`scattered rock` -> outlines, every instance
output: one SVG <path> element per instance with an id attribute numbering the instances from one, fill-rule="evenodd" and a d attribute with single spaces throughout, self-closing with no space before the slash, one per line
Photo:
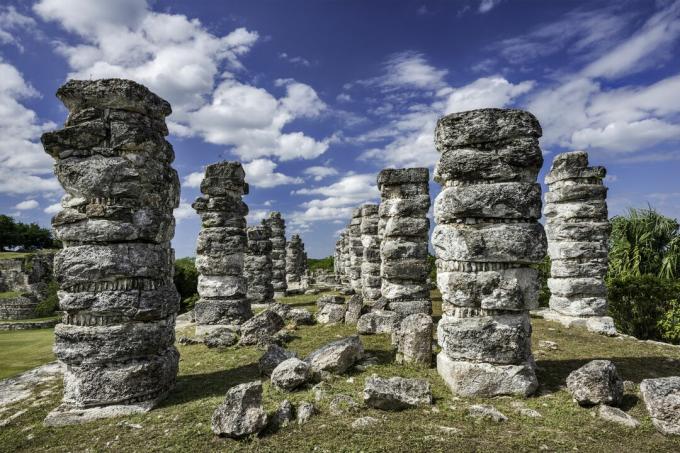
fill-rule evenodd
<path id="1" fill-rule="evenodd" d="M 348 395 L 341 394 L 335 396 L 331 401 L 329 407 L 329 412 L 333 415 L 337 416 L 345 413 L 354 411 L 358 406 L 354 399 Z"/>
<path id="2" fill-rule="evenodd" d="M 309 402 L 302 402 L 297 408 L 297 421 L 298 425 L 302 425 L 308 422 L 314 414 L 316 410 L 314 405 Z"/>
<path id="3" fill-rule="evenodd" d="M 494 407 L 490 405 L 473 405 L 468 408 L 468 415 L 474 418 L 491 420 L 495 422 L 504 422 L 508 420 L 508 418 Z"/>
<path id="4" fill-rule="evenodd" d="M 605 405 L 600 405 L 598 409 L 598 413 L 599 417 L 605 420 L 612 422 L 631 428 L 635 428 L 639 426 L 640 422 L 620 409 L 613 407 Z"/>
<path id="5" fill-rule="evenodd" d="M 275 344 L 273 344 L 268 346 L 267 350 L 261 357 L 258 362 L 259 373 L 263 376 L 270 376 L 273 370 L 282 362 L 286 360 L 297 356 L 295 352 L 286 350 L 280 346 Z"/>
<path id="6" fill-rule="evenodd" d="M 552 341 L 544 340 L 539 340 L 538 345 L 540 349 L 549 350 L 557 350 L 558 348 L 558 344 Z"/>
<path id="7" fill-rule="evenodd" d="M 335 324 L 344 322 L 345 317 L 345 313 L 347 308 L 343 303 L 343 305 L 333 304 L 328 303 L 319 310 L 316 315 L 316 319 L 319 324 Z"/>
<path id="8" fill-rule="evenodd" d="M 245 345 L 258 345 L 271 344 L 273 340 L 272 336 L 284 326 L 284 320 L 276 313 L 270 310 L 266 310 L 246 321 L 241 327 L 241 337 L 240 344 Z"/>
<path id="9" fill-rule="evenodd" d="M 344 305 L 345 301 L 344 297 L 336 295 L 323 295 L 317 299 L 316 304 L 319 310 L 327 304 L 331 304 Z"/>
<path id="10" fill-rule="evenodd" d="M 459 428 L 443 426 L 438 426 L 437 428 L 444 433 L 449 434 L 456 434 L 460 432 Z"/>
<path id="11" fill-rule="evenodd" d="M 338 374 L 342 374 L 358 361 L 363 355 L 364 351 L 363 346 L 358 336 L 350 336 L 328 344 L 320 348 L 308 355 L 305 361 L 311 365 L 312 370 L 316 373 L 326 371 Z"/>
<path id="12" fill-rule="evenodd" d="M 663 434 L 668 435 L 680 435 L 680 376 L 669 377 L 643 380 L 640 384 L 640 390 L 643 400 L 648 411 L 657 430 Z"/>
<path id="13" fill-rule="evenodd" d="M 320 290 L 315 288 L 309 288 L 311 289 L 307 289 L 304 293 L 306 295 L 316 295 L 320 293 Z"/>
<path id="14" fill-rule="evenodd" d="M 624 392 L 629 393 L 636 393 L 636 391 L 637 391 L 635 382 L 629 380 L 625 380 L 623 383 L 624 388 Z"/>
<path id="15" fill-rule="evenodd" d="M 313 325 L 315 322 L 313 315 L 308 310 L 295 308 L 288 311 L 286 318 L 285 316 L 286 321 L 290 321 L 297 325 Z"/>
<path id="16" fill-rule="evenodd" d="M 397 329 L 393 332 L 392 339 L 393 344 L 397 347 L 396 359 L 397 363 L 412 363 L 426 366 L 430 366 L 432 359 L 432 345 L 433 323 L 431 315 L 423 313 L 417 313 L 408 316 L 402 320 Z"/>
<path id="17" fill-rule="evenodd" d="M 272 415 L 269 422 L 268 427 L 271 431 L 276 431 L 290 424 L 295 419 L 293 411 L 293 407 L 292 403 L 288 400 L 284 400 L 280 405 L 278 409 Z"/>
<path id="18" fill-rule="evenodd" d="M 540 418 L 543 416 L 539 412 L 526 406 L 524 402 L 519 401 L 515 401 L 510 404 L 515 410 L 516 412 L 523 416 L 531 418 Z"/>
<path id="19" fill-rule="evenodd" d="M 185 345 L 189 345 L 204 344 L 204 338 L 194 337 L 190 337 L 182 336 L 178 338 L 177 342 L 180 344 Z"/>
<path id="20" fill-rule="evenodd" d="M 260 432 L 266 425 L 267 415 L 262 406 L 262 386 L 261 381 L 253 381 L 230 388 L 223 403 L 218 406 L 212 416 L 211 429 L 217 435 L 235 438 L 240 438 Z"/>
<path id="21" fill-rule="evenodd" d="M 291 391 L 308 381 L 311 376 L 311 370 L 309 364 L 297 358 L 293 357 L 285 360 L 278 365 L 272 372 L 271 379 L 273 385 L 284 390 Z"/>
<path id="22" fill-rule="evenodd" d="M 222 329 L 216 329 L 212 330 L 204 336 L 202 338 L 205 345 L 209 348 L 229 347 L 235 345 L 238 341 L 238 335 L 234 332 L 226 328 Z"/>
<path id="23" fill-rule="evenodd" d="M 605 360 L 594 360 L 574 371 L 567 377 L 567 387 L 575 401 L 582 406 L 590 406 L 600 404 L 604 404 L 615 406 L 621 402 L 623 395 L 623 382 L 619 376 L 615 366 L 611 361 Z"/>
<path id="24" fill-rule="evenodd" d="M 425 404 L 432 404 L 432 396 L 429 382 L 424 379 L 408 379 L 399 377 L 381 378 L 374 374 L 366 380 L 363 395 L 364 403 L 371 407 L 384 410 L 400 410 Z"/>
<path id="25" fill-rule="evenodd" d="M 353 429 L 363 429 L 370 428 L 379 424 L 379 420 L 373 417 L 367 416 L 361 417 L 353 421 L 351 425 Z"/>
<path id="26" fill-rule="evenodd" d="M 391 333 L 394 329 L 399 320 L 398 314 L 392 311 L 380 310 L 376 310 L 365 314 L 360 317 L 357 323 L 357 331 L 361 334 L 372 334 Z"/>
<path id="27" fill-rule="evenodd" d="M 349 300 L 347 304 L 347 309 L 345 313 L 345 323 L 353 325 L 357 323 L 360 317 L 363 306 L 363 301 L 362 297 L 358 295 L 353 295 Z"/>

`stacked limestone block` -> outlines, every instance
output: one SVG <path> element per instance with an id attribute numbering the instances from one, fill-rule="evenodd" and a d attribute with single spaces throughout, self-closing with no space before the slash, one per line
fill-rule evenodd
<path id="1" fill-rule="evenodd" d="M 334 255 L 333 268 L 334 282 L 340 284 L 340 278 L 342 271 L 341 257 L 342 247 L 342 237 L 339 237 L 335 244 Z"/>
<path id="2" fill-rule="evenodd" d="M 287 289 L 286 268 L 286 248 L 285 221 L 282 217 L 281 212 L 270 212 L 269 217 L 262 222 L 271 229 L 271 236 L 272 250 L 271 254 L 272 262 L 272 283 L 275 297 L 279 297 L 284 296 Z"/>
<path id="3" fill-rule="evenodd" d="M 426 216 L 430 206 L 429 187 L 429 170 L 425 168 L 409 168 L 405 169 L 386 169 L 380 172 L 377 179 L 378 187 L 381 193 L 381 202 L 379 208 L 379 225 L 378 230 L 381 237 L 380 255 L 381 259 L 381 294 L 387 304 L 387 309 L 395 312 L 402 318 L 415 313 L 431 313 L 431 304 L 427 282 L 428 268 L 428 246 L 429 220 Z"/>
<path id="4" fill-rule="evenodd" d="M 545 197 L 546 232 L 549 243 L 548 251 L 551 258 L 551 278 L 547 281 L 551 292 L 550 308 L 561 315 L 578 318 L 604 317 L 607 313 L 607 292 L 604 280 L 607 270 L 607 246 L 610 230 L 606 200 L 607 189 L 602 183 L 607 171 L 602 167 L 588 167 L 588 153 L 581 151 L 557 154 L 545 181 L 550 190 Z"/>
<path id="5" fill-rule="evenodd" d="M 263 225 L 259 226 L 248 227 L 247 232 L 247 250 L 244 267 L 244 271 L 247 281 L 247 297 L 251 304 L 269 304 L 273 302 L 274 292 L 272 281 L 272 265 L 271 252 L 272 248 L 271 237 L 271 229 L 263 223 Z"/>
<path id="6" fill-rule="evenodd" d="M 379 209 L 378 205 L 372 204 L 366 204 L 361 207 L 361 223 L 360 227 L 363 252 L 361 268 L 361 275 L 363 303 L 369 306 L 374 306 L 381 297 L 381 286 L 380 265 L 381 261 L 380 256 L 380 240 L 378 234 L 378 226 L 379 220 L 378 213 Z"/>
<path id="7" fill-rule="evenodd" d="M 200 188 L 202 195 L 198 197 L 192 206 L 201 217 L 202 227 L 197 240 L 196 267 L 199 273 L 198 284 L 199 301 L 195 304 L 196 334 L 202 335 L 221 330 L 237 331 L 241 324 L 252 317 L 251 305 L 247 298 L 247 281 L 244 275 L 244 260 L 247 246 L 246 225 L 247 206 L 242 200 L 242 196 L 248 193 L 248 185 L 245 181 L 245 173 L 240 163 L 225 161 L 208 166 Z"/>
<path id="8" fill-rule="evenodd" d="M 286 247 L 286 277 L 288 285 L 291 286 L 300 285 L 305 274 L 306 270 L 306 255 L 303 242 L 298 234 L 293 234 Z"/>
<path id="9" fill-rule="evenodd" d="M 362 220 L 362 208 L 359 207 L 352 210 L 352 217 L 348 228 L 349 232 L 349 268 L 348 270 L 351 289 L 357 294 L 362 294 L 362 278 L 361 274 L 363 257 L 363 249 L 361 228 Z"/>
<path id="10" fill-rule="evenodd" d="M 346 227 L 342 234 L 342 251 L 341 256 L 343 273 L 341 279 L 343 287 L 350 289 L 350 275 L 349 271 L 350 265 L 350 255 L 349 251 L 350 247 L 350 240 L 349 227 Z"/>
<path id="11" fill-rule="evenodd" d="M 432 236 L 432 243 L 437 256 L 437 281 L 443 300 L 443 315 L 438 327 L 438 340 L 442 349 L 437 358 L 438 371 L 455 394 L 486 396 L 507 394 L 530 395 L 537 387 L 531 350 L 531 328 L 528 311 L 537 307 L 539 286 L 537 272 L 529 265 L 543 261 L 547 246 L 543 227 L 538 221 L 541 214 L 541 187 L 535 182 L 543 160 L 538 140 L 542 132 L 537 119 L 526 111 L 502 109 L 484 109 L 448 115 L 439 120 L 435 132 L 435 144 L 441 155 L 433 178 L 444 187 L 435 200 L 434 215 L 437 224 Z"/>
<path id="12" fill-rule="evenodd" d="M 173 147 L 164 138 L 168 133 L 164 118 L 171 113 L 170 105 L 143 86 L 129 80 L 106 79 L 91 81 L 70 80 L 57 91 L 57 96 L 70 111 L 64 129 L 42 135 L 44 149 L 56 160 L 55 173 L 66 193 L 62 200 L 62 209 L 52 220 L 55 233 L 65 246 L 54 258 L 55 277 L 60 286 L 59 304 L 64 313 L 63 322 L 55 328 L 55 351 L 57 358 L 65 364 L 63 404 L 46 418 L 46 424 L 70 424 L 80 420 L 148 410 L 174 386 L 179 356 L 174 346 L 174 327 L 180 299 L 173 283 L 174 252 L 170 245 L 174 232 L 173 209 L 179 205 L 179 179 L 171 164 L 174 159 Z"/>

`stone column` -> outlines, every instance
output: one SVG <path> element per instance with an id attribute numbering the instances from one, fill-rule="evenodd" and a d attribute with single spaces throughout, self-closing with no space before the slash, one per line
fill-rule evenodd
<path id="1" fill-rule="evenodd" d="M 343 270 L 342 279 L 342 284 L 344 288 L 349 289 L 351 287 L 349 270 L 350 266 L 350 256 L 349 251 L 350 247 L 349 226 L 343 231 L 342 256 L 342 266 Z"/>
<path id="2" fill-rule="evenodd" d="M 196 335 L 203 335 L 225 330 L 237 332 L 241 324 L 252 317 L 251 305 L 246 296 L 247 290 L 247 282 L 244 276 L 244 258 L 247 246 L 245 217 L 248 213 L 248 207 L 242 200 L 242 196 L 248 193 L 248 184 L 244 182 L 245 172 L 240 163 L 225 161 L 208 166 L 200 188 L 203 195 L 198 197 L 192 206 L 198 213 L 201 218 L 202 226 L 197 242 L 196 266 L 199 273 L 198 286 L 199 301 L 195 304 Z"/>
<path id="3" fill-rule="evenodd" d="M 362 208 L 360 207 L 352 210 L 352 218 L 350 222 L 348 230 L 349 236 L 349 258 L 350 266 L 348 271 L 349 275 L 350 285 L 355 294 L 362 294 L 362 279 L 361 274 L 363 255 L 363 250 L 361 229 L 362 217 Z"/>
<path id="4" fill-rule="evenodd" d="M 537 307 L 539 285 L 537 271 L 528 266 L 542 261 L 546 251 L 546 240 L 542 225 L 538 223 L 541 213 L 541 187 L 535 182 L 543 160 L 538 140 L 542 132 L 537 119 L 528 112 L 504 109 L 483 109 L 449 115 L 439 120 L 435 132 L 435 144 L 441 155 L 433 178 L 444 187 L 435 200 L 434 213 L 436 224 L 431 240 L 437 256 L 437 281 L 443 300 L 443 314 L 437 330 L 439 344 L 442 349 L 437 358 L 438 371 L 453 392 L 467 396 L 491 396 L 507 394 L 530 395 L 538 387 L 531 350 L 531 328 L 528 311 Z"/>
<path id="5" fill-rule="evenodd" d="M 174 232 L 173 209 L 179 205 L 179 179 L 171 164 L 174 159 L 173 147 L 164 138 L 168 133 L 164 118 L 172 112 L 169 103 L 133 81 L 116 79 L 89 81 L 71 80 L 57 90 L 57 96 L 70 111 L 64 129 L 43 134 L 42 141 L 46 152 L 56 160 L 55 173 L 66 193 L 62 200 L 62 209 L 52 220 L 55 233 L 65 246 L 54 259 L 55 277 L 60 286 L 59 303 L 64 313 L 63 322 L 55 327 L 55 354 L 65 365 L 63 404 L 47 416 L 47 425 L 71 424 L 90 419 L 146 411 L 153 407 L 174 386 L 179 356 L 174 346 L 174 328 L 180 299 L 173 283 L 174 252 L 170 245 Z"/>
<path id="6" fill-rule="evenodd" d="M 281 297 L 285 295 L 287 289 L 286 268 L 286 247 L 285 222 L 280 212 L 270 212 L 269 217 L 264 220 L 264 224 L 270 228 L 272 233 L 271 235 L 272 249 L 271 255 L 272 259 L 272 283 L 274 291 L 274 297 Z"/>
<path id="7" fill-rule="evenodd" d="M 380 255 L 380 240 L 378 234 L 378 227 L 379 219 L 378 214 L 379 206 L 374 204 L 364 204 L 361 209 L 361 223 L 360 227 L 363 250 L 363 254 L 361 268 L 362 295 L 364 305 L 372 306 L 381 298 Z"/>
<path id="8" fill-rule="evenodd" d="M 272 281 L 272 265 L 271 252 L 272 248 L 271 237 L 271 230 L 263 220 L 263 225 L 259 226 L 248 227 L 247 232 L 247 251 L 245 259 L 244 271 L 247 281 L 247 297 L 251 304 L 272 304 L 274 293 Z"/>
<path id="9" fill-rule="evenodd" d="M 341 276 L 343 271 L 342 266 L 342 249 L 344 237 L 343 239 L 344 230 L 340 235 L 335 245 L 334 258 L 334 280 L 336 284 L 341 284 Z"/>
<path id="10" fill-rule="evenodd" d="M 286 247 L 286 275 L 288 286 L 300 286 L 303 277 L 306 269 L 304 245 L 299 235 L 297 234 L 293 234 Z"/>
<path id="11" fill-rule="evenodd" d="M 568 318 L 584 318 L 587 327 L 598 325 L 614 329 L 612 319 L 607 317 L 607 289 L 604 281 L 608 265 L 608 239 L 611 228 L 608 219 L 606 199 L 607 189 L 602 183 L 607 171 L 602 167 L 588 167 L 588 153 L 580 151 L 557 154 L 545 181 L 550 190 L 545 196 L 546 233 L 548 238 L 548 251 L 551 258 L 551 278 L 547 281 L 551 292 L 550 309 Z"/>
<path id="12" fill-rule="evenodd" d="M 402 318 L 415 313 L 431 313 L 431 304 L 427 282 L 428 268 L 428 246 L 429 220 L 426 216 L 430 206 L 429 189 L 429 172 L 427 168 L 409 168 L 407 169 L 386 169 L 380 172 L 377 179 L 378 187 L 381 193 L 381 202 L 379 208 L 379 234 L 381 234 L 381 293 L 387 304 L 387 309 L 396 312 Z"/>

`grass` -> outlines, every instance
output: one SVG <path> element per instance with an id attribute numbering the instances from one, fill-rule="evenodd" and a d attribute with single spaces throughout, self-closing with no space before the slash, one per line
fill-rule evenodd
<path id="1" fill-rule="evenodd" d="M 51 253 L 58 252 L 60 249 L 42 249 L 26 252 L 0 252 L 0 260 L 8 259 L 25 258 L 37 254 Z"/>
<path id="2" fill-rule="evenodd" d="M 0 292 L 0 299 L 9 299 L 19 297 L 22 293 L 14 291 L 9 291 L 7 292 Z"/>
<path id="3" fill-rule="evenodd" d="M 431 382 L 436 405 L 393 413 L 364 408 L 337 417 L 328 412 L 329 397 L 316 404 L 320 411 L 307 425 L 289 426 L 276 433 L 241 441 L 217 438 L 210 430 L 210 417 L 230 386 L 258 378 L 257 361 L 262 352 L 254 348 L 210 350 L 201 345 L 178 346 L 181 353 L 180 372 L 176 388 L 160 407 L 147 414 L 99 421 L 84 425 L 59 428 L 43 428 L 42 421 L 47 412 L 59 404 L 61 387 L 40 387 L 32 401 L 19 403 L 1 415 L 0 419 L 23 408 L 28 410 L 0 431 L 0 451 L 89 451 L 112 450 L 119 452 L 146 451 L 237 451 L 241 452 L 320 451 L 408 452 L 421 451 L 447 452 L 456 451 L 592 451 L 643 452 L 680 451 L 680 438 L 664 437 L 655 430 L 641 400 L 635 393 L 627 393 L 623 408 L 643 423 L 638 429 L 629 430 L 596 418 L 594 410 L 577 407 L 563 387 L 568 372 L 592 359 L 609 358 L 615 362 L 623 378 L 638 383 L 645 378 L 680 374 L 680 349 L 623 339 L 609 338 L 535 319 L 533 341 L 541 386 L 537 396 L 525 400 L 527 406 L 540 412 L 543 418 L 533 419 L 520 416 L 510 407 L 515 398 L 475 399 L 457 398 L 448 391 L 434 368 L 424 370 L 394 364 L 388 335 L 364 336 L 362 340 L 368 353 L 377 357 L 380 363 L 364 372 L 353 371 L 328 383 L 328 395 L 349 394 L 360 403 L 364 380 L 373 373 L 384 376 L 425 377 Z M 355 332 L 354 326 L 304 326 L 293 332 L 295 337 L 287 347 L 303 355 L 328 342 Z M 315 400 L 310 388 L 291 393 L 276 390 L 265 381 L 264 405 L 272 411 L 284 398 L 296 402 Z M 510 418 L 507 423 L 470 420 L 466 414 L 468 406 L 476 403 L 493 404 Z M 361 431 L 351 428 L 352 421 L 362 415 L 380 419 L 380 426 Z M 316 296 L 300 296 L 286 299 L 289 304 L 313 310 Z M 560 346 L 558 350 L 540 351 L 538 340 L 552 340 Z M 4 352 L 11 346 L 2 344 L 0 351 Z M 446 432 L 441 427 L 456 428 Z"/>
<path id="4" fill-rule="evenodd" d="M 54 335 L 53 329 L 35 329 L 33 330 L 0 331 L 0 380 L 9 377 L 43 364 L 54 360 L 54 355 L 52 351 L 52 347 Z M 0 451 L 2 451 L 4 443 L 0 441 Z"/>
<path id="5" fill-rule="evenodd" d="M 0 324 L 10 324 L 29 323 L 45 321 L 60 319 L 60 316 L 56 315 L 53 316 L 41 317 L 25 319 L 15 320 L 0 320 Z"/>

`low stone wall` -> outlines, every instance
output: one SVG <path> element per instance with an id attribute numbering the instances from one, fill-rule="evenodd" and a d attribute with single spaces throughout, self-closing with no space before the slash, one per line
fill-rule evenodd
<path id="1" fill-rule="evenodd" d="M 0 323 L 0 331 L 27 330 L 39 329 L 52 328 L 61 321 L 57 318 L 51 319 L 23 322 L 12 322 Z"/>
<path id="2" fill-rule="evenodd" d="M 5 295 L 6 297 L 0 297 L 0 320 L 14 320 L 27 319 L 35 317 L 35 308 L 42 299 L 47 296 L 48 285 L 53 276 L 53 264 L 55 251 L 37 252 L 14 258 L 0 259 L 0 293 L 16 293 L 16 295 Z"/>

